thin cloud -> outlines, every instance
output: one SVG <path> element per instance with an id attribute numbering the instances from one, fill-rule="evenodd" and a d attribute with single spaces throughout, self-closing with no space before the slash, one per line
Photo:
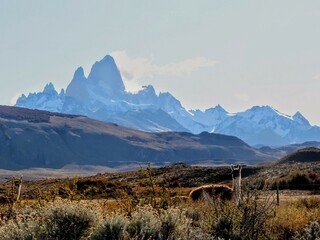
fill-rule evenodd
<path id="1" fill-rule="evenodd" d="M 311 78 L 314 80 L 320 80 L 320 74 L 318 74 L 314 76 Z"/>
<path id="2" fill-rule="evenodd" d="M 13 96 L 10 100 L 10 105 L 15 105 L 18 99 L 21 95 L 22 94 L 18 93 L 17 94 Z"/>
<path id="3" fill-rule="evenodd" d="M 216 61 L 207 59 L 203 57 L 197 57 L 183 60 L 183 61 L 160 65 L 153 63 L 150 59 L 140 57 L 134 58 L 129 57 L 125 51 L 116 51 L 111 53 L 118 65 L 120 71 L 125 80 L 138 80 L 144 78 L 152 78 L 158 76 L 181 76 L 188 75 L 202 68 L 210 67 L 214 66 L 217 62 Z"/>

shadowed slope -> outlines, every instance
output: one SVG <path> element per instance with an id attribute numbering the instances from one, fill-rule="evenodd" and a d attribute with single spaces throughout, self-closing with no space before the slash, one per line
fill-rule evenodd
<path id="1" fill-rule="evenodd" d="M 113 167 L 124 165 L 151 162 L 159 165 L 169 162 L 176 162 L 197 163 L 205 161 L 210 161 L 218 163 L 232 163 L 238 161 L 253 163 L 271 158 L 267 155 L 262 153 L 235 137 L 216 134 L 202 133 L 198 135 L 180 132 L 148 133 L 94 120 L 83 116 L 69 115 L 36 110 L 30 110 L 16 107 L 0 106 L 0 168 L 11 169 L 21 169 L 33 167 L 42 167 L 59 168 L 72 163 L 82 165 L 99 165 Z"/>
<path id="2" fill-rule="evenodd" d="M 300 162 L 320 162 L 320 148 L 312 147 L 307 147 L 309 148 L 304 148 L 290 154 L 284 157 L 277 162 L 277 163 L 281 163 Z"/>

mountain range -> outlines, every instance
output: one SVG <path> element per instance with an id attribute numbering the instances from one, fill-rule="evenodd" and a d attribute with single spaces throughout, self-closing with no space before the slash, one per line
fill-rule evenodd
<path id="1" fill-rule="evenodd" d="M 190 164 L 229 164 L 237 162 L 244 162 L 250 164 L 272 159 L 272 156 L 255 149 L 236 137 L 206 132 L 197 135 L 185 132 L 166 132 L 150 133 L 132 129 L 115 124 L 107 123 L 79 115 L 72 115 L 8 106 L 0 106 L 0 169 L 8 169 L 15 170 L 31 168 L 61 168 L 69 164 L 82 165 L 117 167 L 141 164 L 145 166 L 148 161 L 156 165 L 161 165 L 178 162 L 184 162 Z"/>
<path id="2" fill-rule="evenodd" d="M 94 119 L 109 122 L 136 129 L 149 132 L 166 132 L 171 131 L 197 134 L 204 132 L 216 133 L 236 136 L 251 145 L 261 145 L 276 146 L 300 143 L 307 141 L 320 141 L 320 127 L 312 126 L 302 114 L 298 112 L 292 116 L 288 116 L 269 106 L 255 106 L 243 112 L 235 113 L 229 113 L 219 105 L 204 111 L 198 110 L 188 110 L 183 107 L 180 101 L 168 92 L 157 94 L 151 85 L 145 86 L 136 93 L 126 91 L 121 75 L 113 58 L 108 55 L 101 60 L 94 63 L 88 76 L 85 76 L 83 68 L 79 67 L 75 72 L 72 80 L 65 90 L 58 93 L 52 83 L 47 84 L 42 92 L 23 95 L 16 101 L 16 106 L 34 109 L 71 114 L 84 115 Z"/>

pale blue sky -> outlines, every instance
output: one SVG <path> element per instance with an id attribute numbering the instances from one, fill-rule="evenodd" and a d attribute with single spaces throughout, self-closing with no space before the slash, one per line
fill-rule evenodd
<path id="1" fill-rule="evenodd" d="M 17 94 L 40 91 L 46 83 L 51 82 L 59 89 L 67 87 L 77 66 L 83 66 L 87 75 L 92 64 L 107 54 L 113 54 L 126 79 L 125 84 L 129 90 L 142 85 L 151 84 L 159 91 L 168 91 L 178 98 L 186 108 L 198 108 L 203 109 L 220 104 L 230 112 L 242 111 L 254 105 L 271 105 L 282 112 L 291 115 L 298 111 L 305 115 L 312 123 L 320 125 L 320 90 L 320 1 L 297 1 L 293 0 L 273 1 L 234 1 L 228 0 L 172 1 L 95 1 L 67 0 L 43 1 L 30 1 L 0 0 L 0 104 L 10 104 Z"/>

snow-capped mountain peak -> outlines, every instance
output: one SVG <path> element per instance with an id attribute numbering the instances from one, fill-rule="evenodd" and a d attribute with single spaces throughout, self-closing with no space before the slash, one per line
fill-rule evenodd
<path id="1" fill-rule="evenodd" d="M 250 109 L 249 109 L 244 112 L 239 113 L 241 116 L 252 120 L 256 122 L 260 122 L 262 119 L 271 118 L 286 118 L 292 120 L 292 117 L 282 113 L 274 108 L 270 106 L 266 105 L 262 106 L 255 106 Z"/>
<path id="2" fill-rule="evenodd" d="M 83 68 L 81 67 L 79 67 L 75 72 L 72 80 L 68 86 L 66 90 L 66 96 L 72 97 L 77 101 L 80 103 L 82 103 L 88 101 L 89 97 L 88 86 L 88 82 L 84 74 Z"/>
<path id="3" fill-rule="evenodd" d="M 158 97 L 153 86 L 151 85 L 147 85 L 149 86 L 143 86 L 141 90 L 136 94 L 133 94 L 134 97 L 136 102 L 142 104 L 151 104 L 158 105 Z"/>
<path id="4" fill-rule="evenodd" d="M 162 92 L 159 94 L 159 98 L 161 107 L 162 107 L 169 110 L 175 109 L 180 110 L 182 107 L 181 102 L 174 97 L 173 95 L 168 92 Z"/>
<path id="5" fill-rule="evenodd" d="M 86 79 L 86 78 L 84 74 L 84 70 L 81 66 L 79 67 L 78 67 L 74 74 L 73 79 L 73 80 L 82 79 Z"/>
<path id="6" fill-rule="evenodd" d="M 215 106 L 216 107 L 210 108 L 205 110 L 205 113 L 227 113 L 227 111 L 219 104 Z"/>
<path id="7" fill-rule="evenodd" d="M 237 113 L 229 113 L 219 104 L 204 111 L 198 110 L 188 110 L 184 108 L 180 101 L 168 92 L 157 94 L 152 85 L 145 86 L 137 93 L 127 92 L 114 59 L 108 55 L 94 63 L 88 77 L 84 75 L 83 67 L 79 67 L 75 72 L 72 80 L 66 89 L 65 94 L 63 88 L 59 95 L 51 82 L 47 84 L 42 92 L 36 93 L 30 93 L 27 97 L 23 94 L 17 101 L 16 106 L 51 111 L 85 115 L 99 120 L 108 121 L 145 131 L 189 131 L 197 134 L 205 131 L 237 136 L 246 142 L 253 145 L 258 144 L 277 145 L 310 141 L 320 141 L 320 128 L 316 126 L 311 126 L 307 119 L 298 112 L 293 116 L 288 116 L 270 106 L 255 106 L 245 111 Z"/>
<path id="8" fill-rule="evenodd" d="M 293 118 L 294 121 L 297 122 L 302 125 L 307 126 L 311 126 L 311 125 L 307 119 L 306 119 L 299 111 L 295 113 L 292 118 Z"/>
<path id="9" fill-rule="evenodd" d="M 95 62 L 91 69 L 88 79 L 91 85 L 95 87 L 95 91 L 99 92 L 103 95 L 109 95 L 110 97 L 117 98 L 125 91 L 125 87 L 118 69 L 113 58 L 111 56 L 107 55 L 100 61 Z"/>
<path id="10" fill-rule="evenodd" d="M 55 89 L 54 85 L 50 82 L 51 83 L 46 84 L 46 85 L 43 90 L 43 93 L 49 95 L 53 96 L 54 95 L 58 95 L 58 93 Z"/>
<path id="11" fill-rule="evenodd" d="M 209 127 L 208 130 L 209 131 L 214 133 L 217 127 L 217 126 L 229 116 L 229 113 L 223 108 L 222 108 L 220 104 L 219 104 L 215 106 L 215 107 L 207 109 L 203 112 L 200 110 L 192 111 L 194 121 L 198 122 Z"/>

